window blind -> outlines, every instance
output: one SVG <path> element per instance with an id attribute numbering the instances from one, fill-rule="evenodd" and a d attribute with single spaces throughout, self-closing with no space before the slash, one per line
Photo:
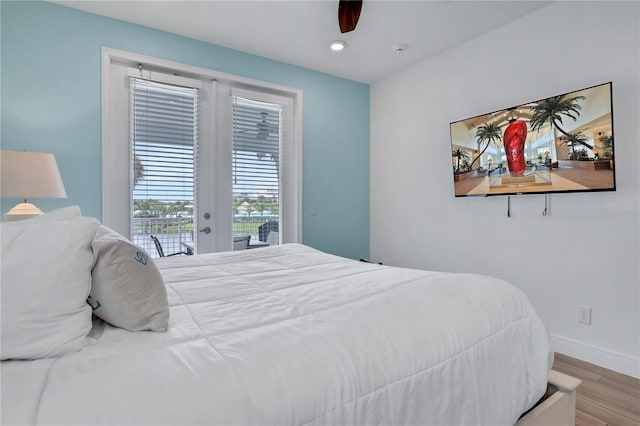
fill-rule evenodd
<path id="1" fill-rule="evenodd" d="M 164 223 L 154 228 L 152 219 L 193 217 L 195 213 L 196 189 L 196 170 L 198 147 L 198 89 L 178 86 L 138 78 L 130 77 L 130 131 L 131 155 L 132 235 L 139 234 L 143 225 L 143 233 L 159 232 L 168 227 L 174 227 L 174 223 Z M 149 237 L 141 240 L 146 248 Z M 139 218 L 148 218 L 146 222 Z"/>
<path id="2" fill-rule="evenodd" d="M 282 115 L 284 110 L 281 105 L 256 101 L 233 95 L 233 178 L 234 216 L 239 223 L 245 218 L 261 218 L 265 220 L 279 220 L 281 187 L 280 182 L 281 147 L 283 136 Z"/>

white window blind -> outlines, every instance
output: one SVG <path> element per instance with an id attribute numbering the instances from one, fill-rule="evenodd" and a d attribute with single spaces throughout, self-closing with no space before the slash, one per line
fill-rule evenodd
<path id="1" fill-rule="evenodd" d="M 184 239 L 183 231 L 192 233 L 196 196 L 196 170 L 198 147 L 198 89 L 178 86 L 130 77 L 130 113 L 131 165 L 132 227 L 131 234 L 139 245 L 143 246 L 150 253 L 156 253 L 149 236 L 161 234 L 165 253 L 180 251 L 179 241 Z"/>
<path id="2" fill-rule="evenodd" d="M 283 105 L 256 101 L 233 95 L 233 197 L 234 219 L 234 235 L 256 234 L 256 230 L 240 225 L 249 222 L 253 223 L 278 222 L 280 214 L 281 190 L 281 170 L 283 130 Z M 265 241 L 265 235 L 261 235 L 262 240 Z"/>

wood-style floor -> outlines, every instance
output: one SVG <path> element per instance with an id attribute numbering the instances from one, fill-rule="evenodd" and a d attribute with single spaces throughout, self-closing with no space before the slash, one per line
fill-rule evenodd
<path id="1" fill-rule="evenodd" d="M 582 380 L 581 385 L 577 388 L 576 409 L 576 426 L 624 425 L 635 426 L 640 425 L 640 380 L 582 361 L 560 354 L 556 353 L 553 369 Z"/>

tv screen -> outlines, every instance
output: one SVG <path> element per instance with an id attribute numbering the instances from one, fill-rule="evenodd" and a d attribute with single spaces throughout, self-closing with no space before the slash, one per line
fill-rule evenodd
<path id="1" fill-rule="evenodd" d="M 456 197 L 469 196 L 483 196 L 584 191 L 615 191 L 615 172 L 612 97 L 612 82 L 595 86 L 507 108 L 497 111 L 450 123 L 454 185 Z"/>

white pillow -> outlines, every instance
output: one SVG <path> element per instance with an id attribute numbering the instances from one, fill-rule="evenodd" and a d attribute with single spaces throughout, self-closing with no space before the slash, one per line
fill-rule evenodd
<path id="1" fill-rule="evenodd" d="M 91 328 L 91 309 L 86 301 L 90 289 L 93 258 L 90 245 L 99 225 L 98 221 L 92 218 L 78 217 L 67 221 L 39 220 L 34 219 L 1 223 L 1 238 L 1 359 L 34 359 L 60 356 L 81 349 L 88 343 L 87 336 Z"/>
<path id="2" fill-rule="evenodd" d="M 95 263 L 92 272 L 92 285 L 89 301 L 95 315 L 112 325 L 131 331 L 147 330 L 164 332 L 168 329 L 169 310 L 166 289 L 163 279 L 153 259 L 141 248 L 132 243 L 122 235 L 105 226 L 101 225 L 91 246 L 93 251 Z"/>

